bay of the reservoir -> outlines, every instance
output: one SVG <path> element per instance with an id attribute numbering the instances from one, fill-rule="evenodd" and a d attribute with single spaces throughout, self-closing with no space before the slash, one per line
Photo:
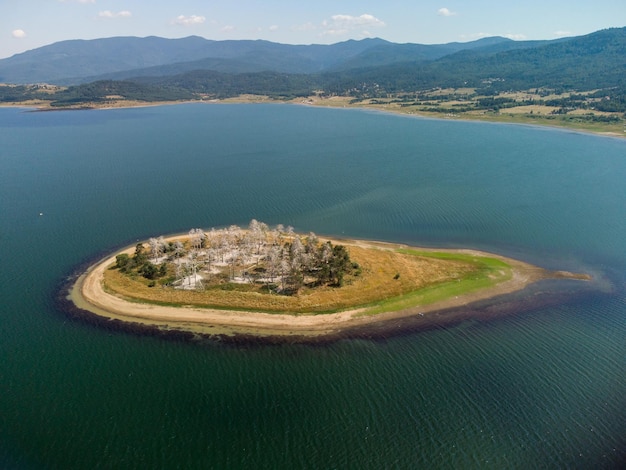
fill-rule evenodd
<path id="1" fill-rule="evenodd" d="M 626 140 L 535 127 L 422 119 L 354 110 L 336 110 L 287 105 L 188 105 L 128 109 L 40 113 L 0 107 L 0 468 L 104 468 L 619 468 L 626 460 Z M 102 328 L 74 319 L 58 309 L 54 296 L 66 277 L 86 261 L 148 237 L 233 224 L 245 225 L 253 218 L 327 236 L 381 240 L 419 246 L 464 247 L 499 253 L 545 267 L 593 274 L 593 289 L 573 282 L 557 286 L 564 295 L 556 302 L 528 303 L 517 313 L 373 339 L 349 339 L 321 345 L 264 345 L 174 341 Z M 550 283 L 538 287 L 537 296 L 553 287 Z"/>

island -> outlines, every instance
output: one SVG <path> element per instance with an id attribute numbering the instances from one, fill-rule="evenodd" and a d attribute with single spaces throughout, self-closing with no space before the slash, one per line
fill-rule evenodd
<path id="1" fill-rule="evenodd" d="M 376 241 L 327 239 L 311 233 L 305 236 L 281 225 L 271 229 L 264 223 L 252 220 L 246 229 L 236 226 L 215 230 L 192 229 L 186 234 L 154 238 L 110 255 L 88 267 L 71 286 L 69 298 L 78 309 L 103 320 L 168 332 L 184 332 L 199 336 L 307 339 L 338 336 L 342 332 L 410 317 L 426 319 L 435 312 L 459 307 L 522 290 L 531 283 L 548 278 L 590 279 L 589 275 L 547 270 L 514 259 L 469 249 L 428 249 Z"/>

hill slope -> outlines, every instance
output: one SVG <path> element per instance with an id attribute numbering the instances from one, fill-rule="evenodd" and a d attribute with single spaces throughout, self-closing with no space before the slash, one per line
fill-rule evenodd
<path id="1" fill-rule="evenodd" d="M 329 77 L 329 86 L 335 89 L 350 89 L 367 86 L 376 88 L 382 92 L 394 93 L 426 89 L 433 87 L 470 87 L 483 88 L 487 86 L 495 91 L 524 89 L 540 87 L 563 89 L 589 90 L 616 87 L 625 88 L 626 82 L 626 28 L 615 28 L 565 40 L 525 44 L 519 48 L 501 51 L 501 46 L 481 49 L 465 50 L 426 63 L 414 62 L 398 63 L 383 67 L 369 67 Z"/>
<path id="2" fill-rule="evenodd" d="M 195 36 L 179 39 L 120 37 L 92 40 L 74 40 L 60 42 L 22 53 L 0 61 L 0 83 L 26 84 L 31 83 L 46 83 L 70 85 L 105 79 L 121 80 L 142 76 L 169 76 L 196 70 L 208 70 L 226 73 L 244 73 L 268 71 L 286 73 L 308 74 L 336 70 L 348 70 L 358 68 L 379 66 L 408 61 L 423 62 L 433 60 L 464 50 L 473 50 L 492 47 L 499 44 L 505 44 L 507 48 L 523 47 L 523 43 L 518 43 L 502 38 L 490 38 L 467 43 L 455 43 L 440 45 L 396 44 L 379 39 L 352 40 L 330 45 L 290 45 L 261 41 L 212 41 Z"/>
<path id="3" fill-rule="evenodd" d="M 355 56 L 367 49 L 386 42 L 378 39 L 369 39 L 361 41 L 349 41 L 328 46 L 324 45 L 303 46 L 279 44 L 266 41 L 213 41 L 195 36 L 179 39 L 120 37 L 92 40 L 73 40 L 56 43 L 0 60 L 0 82 L 19 84 L 46 82 L 56 84 L 74 84 L 103 78 L 107 75 L 126 72 L 126 74 L 114 77 L 119 79 L 147 74 L 142 69 L 157 68 L 149 75 L 172 74 L 201 68 L 229 72 L 247 72 L 268 70 L 293 73 L 307 73 L 318 72 Z M 158 67 L 182 64 L 179 70 L 164 68 L 165 72 L 159 72 Z M 197 65 L 184 65 L 198 61 Z"/>
<path id="4" fill-rule="evenodd" d="M 262 95 L 282 99 L 299 97 L 340 95 L 356 102 L 367 99 L 394 99 L 404 105 L 421 106 L 420 110 L 452 113 L 482 110 L 498 111 L 502 107 L 537 105 L 538 100 L 547 107 L 538 112 L 564 114 L 573 110 L 615 113 L 626 111 L 626 28 L 612 28 L 584 36 L 559 40 L 518 42 L 500 38 L 489 38 L 471 43 L 428 46 L 409 44 L 394 44 L 378 39 L 345 42 L 327 46 L 293 46 L 260 41 L 210 41 L 195 37 L 178 40 L 123 38 L 61 43 L 0 61 L 0 82 L 9 81 L 6 74 L 34 77 L 60 75 L 57 65 L 80 61 L 81 67 L 65 70 L 65 76 L 104 70 L 127 69 L 73 79 L 78 85 L 50 93 L 37 87 L 21 86 L 0 86 L 0 102 L 42 100 L 54 106 L 99 106 L 115 101 L 169 101 L 234 97 L 243 94 Z M 427 94 L 442 88 L 471 90 L 459 98 L 455 90 L 447 108 L 441 107 L 439 99 Z M 543 100 L 546 91 L 573 95 Z M 524 91 L 526 98 L 512 97 L 510 92 Z M 621 119 L 616 116 L 598 115 L 594 119 Z M 92 55 L 95 48 L 104 50 L 102 57 Z M 114 48 L 123 48 L 114 60 Z M 529 98 L 528 89 L 541 99 Z M 210 52 L 213 57 L 193 58 Z M 32 58 L 43 57 L 39 66 Z M 178 59 L 188 59 L 181 62 L 167 63 Z M 136 48 L 123 49 L 129 43 Z M 146 67 L 132 68 L 140 63 Z"/>

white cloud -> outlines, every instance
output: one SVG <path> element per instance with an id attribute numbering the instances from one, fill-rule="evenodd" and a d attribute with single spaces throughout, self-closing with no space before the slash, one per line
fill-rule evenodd
<path id="1" fill-rule="evenodd" d="M 277 25 L 271 25 L 269 28 L 270 31 L 274 32 L 278 30 L 279 28 L 279 26 Z"/>
<path id="2" fill-rule="evenodd" d="M 458 15 L 457 14 L 457 13 L 452 11 L 445 7 L 441 8 L 437 12 L 439 16 L 449 17 Z"/>
<path id="3" fill-rule="evenodd" d="M 523 40 L 527 39 L 527 36 L 523 34 L 509 34 L 511 33 L 503 35 L 506 37 L 506 38 L 518 41 L 519 40 Z"/>
<path id="4" fill-rule="evenodd" d="M 219 30 L 222 32 L 227 33 L 231 32 L 235 30 L 235 27 L 231 25 L 226 25 Z"/>
<path id="5" fill-rule="evenodd" d="M 17 29 L 12 31 L 12 35 L 14 38 L 21 39 L 26 37 L 26 34 L 24 30 L 20 29 Z"/>
<path id="6" fill-rule="evenodd" d="M 98 17 L 101 18 L 107 19 L 120 18 L 128 18 L 132 16 L 132 14 L 130 11 L 126 10 L 121 11 L 117 12 L 113 12 L 109 10 L 104 10 L 106 11 L 101 11 L 98 13 Z"/>
<path id="7" fill-rule="evenodd" d="M 370 35 L 366 28 L 377 28 L 386 26 L 384 22 L 370 14 L 364 14 L 359 16 L 343 15 L 333 15 L 330 20 L 324 20 L 322 26 L 324 30 L 322 34 L 325 35 L 342 35 L 354 31 L 358 31 L 363 35 L 369 36 Z"/>
<path id="8" fill-rule="evenodd" d="M 190 26 L 202 24 L 207 20 L 204 16 L 194 15 L 189 16 L 179 15 L 172 23 L 184 26 Z"/>

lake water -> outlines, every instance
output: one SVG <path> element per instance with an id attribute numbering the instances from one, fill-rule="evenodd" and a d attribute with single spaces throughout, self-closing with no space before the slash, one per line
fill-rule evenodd
<path id="1" fill-rule="evenodd" d="M 626 462 L 626 140 L 532 127 L 419 119 L 354 110 L 333 110 L 284 105 L 193 105 L 120 110 L 36 113 L 0 108 L 0 469 L 83 468 L 499 468 L 618 468 Z M 566 299 L 529 305 L 508 315 L 370 339 L 348 339 L 322 345 L 265 345 L 175 341 L 97 327 L 66 315 L 54 301 L 59 286 L 83 261 L 146 237 L 233 224 L 246 225 L 252 217 L 270 224 L 293 225 L 297 231 L 444 247 L 471 247 L 513 256 L 547 268 L 589 272 L 596 277 L 592 287 L 565 283 Z M 532 295 L 550 290 L 547 283 Z"/>

